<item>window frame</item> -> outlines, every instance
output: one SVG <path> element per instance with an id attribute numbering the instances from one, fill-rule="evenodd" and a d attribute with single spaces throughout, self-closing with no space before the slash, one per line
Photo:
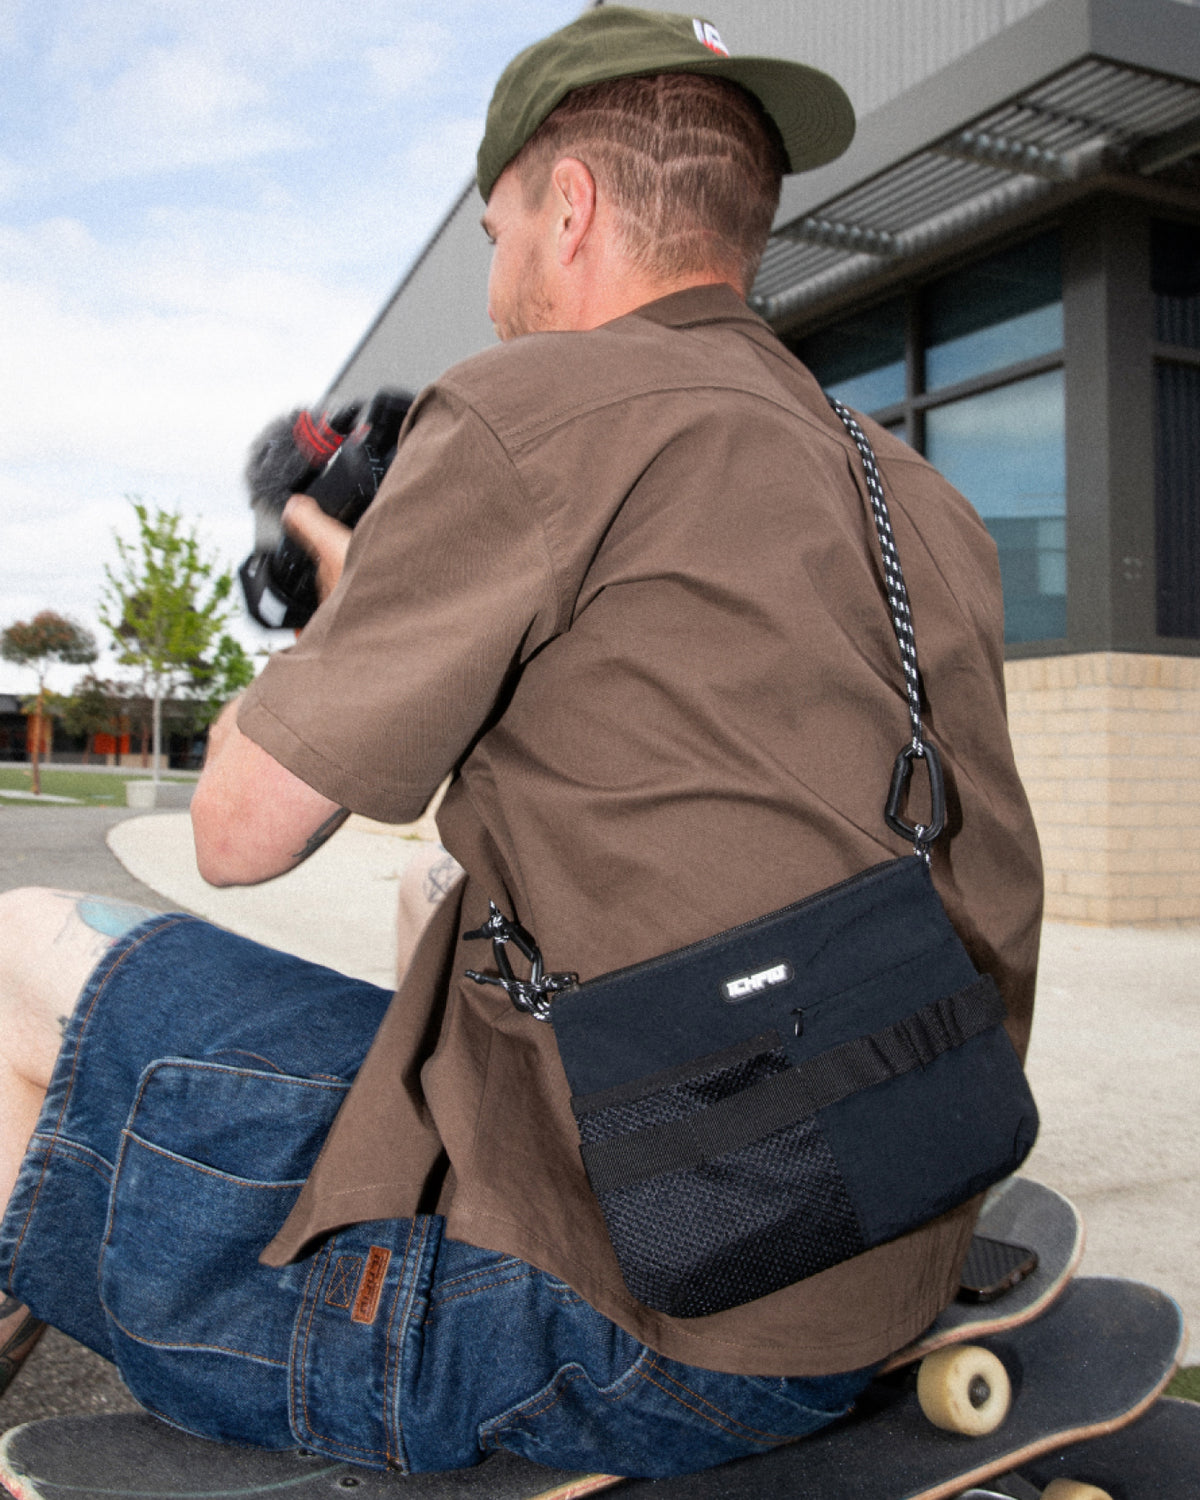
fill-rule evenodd
<path id="1" fill-rule="evenodd" d="M 930 411 L 987 393 L 1054 370 L 1064 370 L 1064 391 L 1069 380 L 1066 371 L 1066 297 L 1065 254 L 1060 226 L 1051 223 L 941 267 L 885 297 L 876 298 L 853 310 L 858 314 L 902 300 L 904 309 L 905 343 L 905 393 L 902 399 L 867 413 L 882 426 L 901 429 L 906 442 L 924 457 L 926 449 L 926 414 Z M 1063 267 L 1061 300 L 1064 308 L 1063 343 L 1055 350 L 1014 362 L 932 390 L 925 390 L 925 357 L 924 300 L 929 288 L 957 270 L 974 265 L 1049 235 L 1058 237 L 1060 262 Z M 1067 635 L 1005 642 L 1006 655 L 1049 654 L 1066 650 Z M 1069 473 L 1063 520 L 1067 531 L 1068 574 L 1066 603 L 1069 632 L 1071 587 L 1070 552 L 1070 486 Z M 786 337 L 793 351 L 808 338 L 846 318 L 846 308 L 839 315 L 800 334 Z M 1064 449 L 1067 448 L 1064 416 Z"/>
<path id="2" fill-rule="evenodd" d="M 1200 206 L 1195 197 L 1146 186 L 1138 191 L 1110 186 L 1083 193 L 1050 211 L 1037 209 L 1008 221 L 998 232 L 980 232 L 950 253 L 930 253 L 907 265 L 882 268 L 868 295 L 846 291 L 780 326 L 779 335 L 795 350 L 807 337 L 849 316 L 903 297 L 907 305 L 905 398 L 870 414 L 883 425 L 902 423 L 901 433 L 917 453 L 925 450 L 925 413 L 935 405 L 979 393 L 1060 366 L 1064 369 L 1066 465 L 1067 631 L 1065 638 L 1005 643 L 1006 657 L 1016 659 L 1123 650 L 1158 655 L 1200 656 L 1200 640 L 1158 634 L 1154 366 L 1162 360 L 1196 366 L 1200 351 L 1157 340 L 1151 284 L 1150 225 L 1156 219 L 1200 227 Z M 920 302 L 923 289 L 948 273 L 1053 230 L 1059 234 L 1062 256 L 1063 347 L 1059 353 L 1041 356 L 932 393 L 922 392 Z"/>

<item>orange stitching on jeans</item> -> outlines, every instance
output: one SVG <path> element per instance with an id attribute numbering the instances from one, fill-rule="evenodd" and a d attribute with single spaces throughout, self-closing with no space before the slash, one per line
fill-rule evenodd
<path id="1" fill-rule="evenodd" d="M 481 1266 L 448 1278 L 440 1284 L 442 1288 L 451 1288 L 467 1282 L 477 1281 L 481 1278 L 493 1276 L 496 1272 L 526 1265 L 519 1257 L 497 1253 L 494 1261 L 486 1266 Z"/>
<path id="2" fill-rule="evenodd" d="M 243 1357 L 251 1361 L 286 1370 L 288 1361 L 274 1359 L 245 1349 L 208 1343 L 186 1343 L 178 1341 L 156 1340 L 135 1333 L 118 1320 L 106 1303 L 102 1303 L 106 1314 L 120 1331 L 136 1343 L 153 1348 L 215 1352 Z"/>
<path id="3" fill-rule="evenodd" d="M 734 1426 L 730 1426 L 687 1402 L 642 1370 L 635 1372 L 642 1378 L 659 1389 L 678 1404 L 729 1435 L 762 1447 L 772 1447 L 790 1440 L 786 1436 L 762 1433 L 757 1437 L 743 1436 L 760 1431 L 750 1427 L 677 1381 L 658 1365 L 651 1365 L 652 1369 L 707 1406 Z M 742 1431 L 734 1431 L 736 1426 Z"/>
<path id="4" fill-rule="evenodd" d="M 565 1372 L 560 1370 L 556 1375 L 554 1386 L 546 1395 L 552 1397 L 536 1408 L 527 1403 L 506 1413 L 483 1432 L 482 1439 L 484 1443 L 493 1442 L 500 1446 L 495 1434 L 514 1423 L 542 1416 L 561 1401 L 568 1385 L 580 1379 L 588 1378 L 584 1370 L 577 1368 Z M 539 1398 L 535 1396 L 528 1399 L 530 1403 Z"/>
<path id="5" fill-rule="evenodd" d="M 152 1153 L 183 1165 L 189 1170 L 246 1188 L 257 1190 L 280 1191 L 294 1189 L 302 1179 L 261 1182 L 208 1166 L 152 1143 L 126 1127 L 121 1133 L 122 1138 Z"/>
<path id="6" fill-rule="evenodd" d="M 391 1406 L 393 1386 L 398 1386 L 401 1372 L 403 1337 L 396 1341 L 393 1336 L 400 1307 L 404 1279 L 410 1272 L 410 1253 L 416 1228 L 416 1218 L 409 1219 L 409 1229 L 402 1260 L 402 1269 L 398 1278 L 396 1294 L 389 1319 L 385 1347 L 384 1430 L 387 1458 L 405 1468 L 404 1454 L 392 1452 L 392 1432 L 395 1427 L 399 1442 L 402 1448 L 404 1426 L 399 1406 L 399 1394 L 395 1396 L 396 1407 Z M 407 1330 L 416 1293 L 417 1275 L 413 1268 L 403 1314 L 400 1320 L 402 1330 Z M 427 1220 L 423 1220 L 418 1257 L 422 1254 L 428 1235 Z M 394 1348 L 395 1353 L 396 1379 L 391 1378 Z"/>
<path id="7" fill-rule="evenodd" d="M 113 1167 L 98 1153 L 80 1143 L 71 1141 L 65 1142 L 59 1141 L 53 1148 L 55 1153 L 78 1165 L 82 1165 L 93 1171 L 105 1182 L 110 1182 L 113 1174 Z M 38 1145 L 36 1140 L 31 1140 L 26 1155 L 35 1155 L 41 1150 L 48 1154 L 51 1149 L 49 1145 L 42 1147 Z"/>
<path id="8" fill-rule="evenodd" d="M 316 1431 L 310 1419 L 307 1404 L 307 1382 L 303 1373 L 307 1368 L 307 1357 L 309 1340 L 318 1305 L 320 1290 L 324 1277 L 323 1260 L 326 1265 L 332 1261 L 334 1247 L 337 1242 L 336 1236 L 329 1240 L 322 1252 L 315 1258 L 306 1281 L 304 1296 L 309 1305 L 309 1312 L 304 1331 L 299 1366 L 300 1405 L 306 1434 L 330 1444 L 344 1451 L 351 1451 L 377 1457 L 381 1450 L 347 1443 L 339 1439 L 330 1438 Z M 310 1300 L 309 1293 L 315 1275 L 317 1279 L 317 1287 Z M 382 1453 L 385 1458 L 389 1456 L 385 1448 Z"/>
<path id="9" fill-rule="evenodd" d="M 323 1300 L 326 1305 L 344 1310 L 352 1308 L 356 1288 L 363 1264 L 362 1257 L 355 1255 L 338 1256 Z"/>
<path id="10" fill-rule="evenodd" d="M 455 1293 L 447 1297 L 440 1297 L 435 1300 L 431 1297 L 426 1324 L 431 1322 L 435 1311 L 453 1301 L 458 1300 L 531 1278 L 535 1273 L 535 1267 L 526 1267 L 520 1274 L 496 1280 Z"/>
<path id="11" fill-rule="evenodd" d="M 684 1391 L 690 1396 L 710 1407 L 721 1416 L 738 1425 L 744 1427 L 747 1432 L 756 1433 L 765 1438 L 769 1438 L 776 1442 L 788 1441 L 787 1436 L 766 1432 L 744 1423 L 697 1392 L 693 1390 L 677 1377 L 673 1375 L 656 1358 L 649 1361 L 648 1365 L 664 1378 Z"/>

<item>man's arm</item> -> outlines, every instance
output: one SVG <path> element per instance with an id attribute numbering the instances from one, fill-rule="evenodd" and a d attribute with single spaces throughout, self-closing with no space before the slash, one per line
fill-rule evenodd
<path id="1" fill-rule="evenodd" d="M 235 719 L 240 699 L 228 704 L 210 731 L 204 770 L 192 802 L 192 820 L 198 867 L 203 879 L 216 886 L 255 884 L 287 872 L 315 852 L 346 820 L 349 811 L 319 794 L 239 730 Z M 310 552 L 316 566 L 319 598 L 323 600 L 341 578 L 351 530 L 324 513 L 309 495 L 293 495 L 283 515 L 287 531 Z"/>
<path id="2" fill-rule="evenodd" d="M 239 730 L 236 721 L 239 699 L 228 704 L 210 731 L 207 759 L 192 801 L 191 814 L 199 872 L 206 881 L 217 886 L 256 884 L 287 872 L 315 852 L 347 819 L 349 811 L 315 791 Z"/>

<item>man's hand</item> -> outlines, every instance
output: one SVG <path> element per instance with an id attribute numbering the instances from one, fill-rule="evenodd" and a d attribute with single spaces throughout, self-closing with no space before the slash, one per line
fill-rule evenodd
<path id="1" fill-rule="evenodd" d="M 289 535 L 308 552 L 316 564 L 318 599 L 323 602 L 341 577 L 352 530 L 327 514 L 312 497 L 304 494 L 292 494 L 283 511 L 283 524 Z"/>
<path id="2" fill-rule="evenodd" d="M 206 762 L 192 801 L 191 813 L 199 873 L 215 886 L 255 884 L 284 873 L 298 865 L 324 843 L 348 817 L 348 811 L 314 790 L 238 729 L 236 717 L 239 699 L 227 705 L 210 731 Z"/>

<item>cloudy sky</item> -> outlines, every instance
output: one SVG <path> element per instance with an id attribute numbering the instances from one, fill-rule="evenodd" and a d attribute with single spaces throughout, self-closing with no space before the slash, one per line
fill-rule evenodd
<path id="1" fill-rule="evenodd" d="M 583 0 L 203 0 L 0 0 L 0 628 L 50 606 L 96 629 L 104 561 L 115 561 L 113 529 L 134 535 L 127 494 L 186 513 L 225 564 L 236 564 L 249 548 L 251 528 L 240 476 L 248 443 L 268 419 L 291 406 L 317 400 L 470 175 L 490 88 L 512 53 L 580 12 Z M 33 679 L 0 662 L 0 691 L 27 691 Z M 77 669 L 57 668 L 50 685 L 64 691 Z M 267 638 L 247 623 L 240 633 L 248 648 Z"/>

